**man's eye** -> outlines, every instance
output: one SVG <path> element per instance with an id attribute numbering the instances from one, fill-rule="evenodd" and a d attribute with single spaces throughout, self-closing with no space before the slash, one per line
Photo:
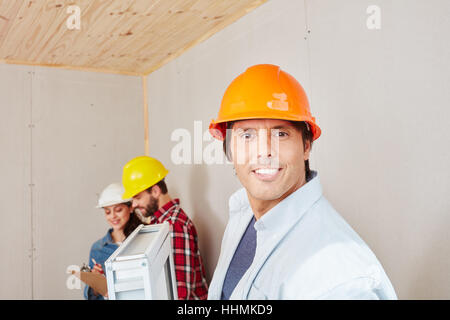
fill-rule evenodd
<path id="1" fill-rule="evenodd" d="M 277 137 L 285 137 L 289 135 L 287 132 L 281 131 L 274 131 L 273 135 Z"/>
<path id="2" fill-rule="evenodd" d="M 253 138 L 254 136 L 254 134 L 250 132 L 245 132 L 241 134 L 240 137 L 246 140 L 249 140 Z"/>

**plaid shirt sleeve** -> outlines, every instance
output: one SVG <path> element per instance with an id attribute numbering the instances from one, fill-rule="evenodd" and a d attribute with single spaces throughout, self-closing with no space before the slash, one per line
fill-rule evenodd
<path id="1" fill-rule="evenodd" d="M 194 226 L 189 223 L 185 224 L 177 222 L 172 224 L 172 245 L 174 258 L 175 272 L 177 281 L 178 295 L 178 299 L 182 300 L 191 299 L 207 299 L 207 285 L 205 277 L 205 273 L 198 246 L 196 230 Z"/>

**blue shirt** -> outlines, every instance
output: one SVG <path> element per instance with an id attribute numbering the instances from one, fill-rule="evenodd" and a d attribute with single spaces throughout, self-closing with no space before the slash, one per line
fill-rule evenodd
<path id="1" fill-rule="evenodd" d="M 247 270 L 251 264 L 253 260 L 256 248 L 256 231 L 254 227 L 255 221 L 255 217 L 253 217 L 250 222 L 236 250 L 232 259 L 225 278 L 222 290 L 221 300 L 228 300 L 237 284 Z"/>
<path id="2" fill-rule="evenodd" d="M 106 270 L 104 263 L 119 246 L 115 243 L 114 243 L 111 236 L 112 228 L 108 230 L 108 231 L 104 237 L 98 240 L 92 245 L 89 256 L 89 267 L 92 269 L 94 266 L 93 259 L 99 264 L 101 264 L 103 270 Z M 99 295 L 94 295 L 91 288 L 86 285 L 84 291 L 84 295 L 85 299 L 92 300 L 104 300 L 103 296 Z"/>
<path id="3" fill-rule="evenodd" d="M 257 245 L 253 261 L 232 292 L 230 299 L 396 299 L 396 293 L 380 262 L 367 245 L 324 197 L 318 175 L 313 170 L 313 178 L 272 208 L 256 221 L 254 226 L 257 232 Z M 223 236 L 220 256 L 209 289 L 208 299 L 220 299 L 227 271 L 240 241 L 253 215 L 245 189 L 240 189 L 230 197 L 230 211 L 229 220 Z"/>

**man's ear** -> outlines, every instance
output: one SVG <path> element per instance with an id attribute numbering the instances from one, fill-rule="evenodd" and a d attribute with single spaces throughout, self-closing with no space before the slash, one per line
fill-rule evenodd
<path id="1" fill-rule="evenodd" d="M 231 140 L 228 146 L 228 152 L 226 153 L 226 157 L 228 161 L 233 162 L 232 153 L 232 149 Z"/>
<path id="2" fill-rule="evenodd" d="M 151 193 L 150 193 L 152 197 L 158 199 L 161 194 L 162 193 L 160 187 L 158 185 L 154 185 L 151 189 Z"/>
<path id="3" fill-rule="evenodd" d="M 232 140 L 233 138 L 231 133 L 231 129 L 226 129 L 229 130 L 230 130 L 228 134 L 227 132 L 226 140 L 224 140 L 224 150 L 226 158 L 228 161 L 233 162 L 232 155 L 232 148 L 233 148 L 232 144 Z"/>
<path id="4" fill-rule="evenodd" d="M 308 139 L 307 138 L 304 142 L 304 161 L 309 160 L 311 150 L 312 146 L 312 141 Z"/>

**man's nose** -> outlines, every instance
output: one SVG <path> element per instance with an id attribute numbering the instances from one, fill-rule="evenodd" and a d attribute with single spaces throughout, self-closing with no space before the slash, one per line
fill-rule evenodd
<path id="1" fill-rule="evenodd" d="M 258 144 L 257 148 L 258 152 L 257 151 L 258 158 L 269 158 L 272 156 L 271 143 L 272 145 L 270 130 L 264 129 L 260 129 L 258 135 Z"/>
<path id="2" fill-rule="evenodd" d="M 137 207 L 137 203 L 138 204 L 136 199 L 133 199 L 132 202 L 132 208 L 133 210 Z"/>
<path id="3" fill-rule="evenodd" d="M 258 135 L 258 151 L 257 156 L 256 163 L 262 165 L 269 165 L 273 167 L 279 167 L 279 129 L 272 129 Z"/>

